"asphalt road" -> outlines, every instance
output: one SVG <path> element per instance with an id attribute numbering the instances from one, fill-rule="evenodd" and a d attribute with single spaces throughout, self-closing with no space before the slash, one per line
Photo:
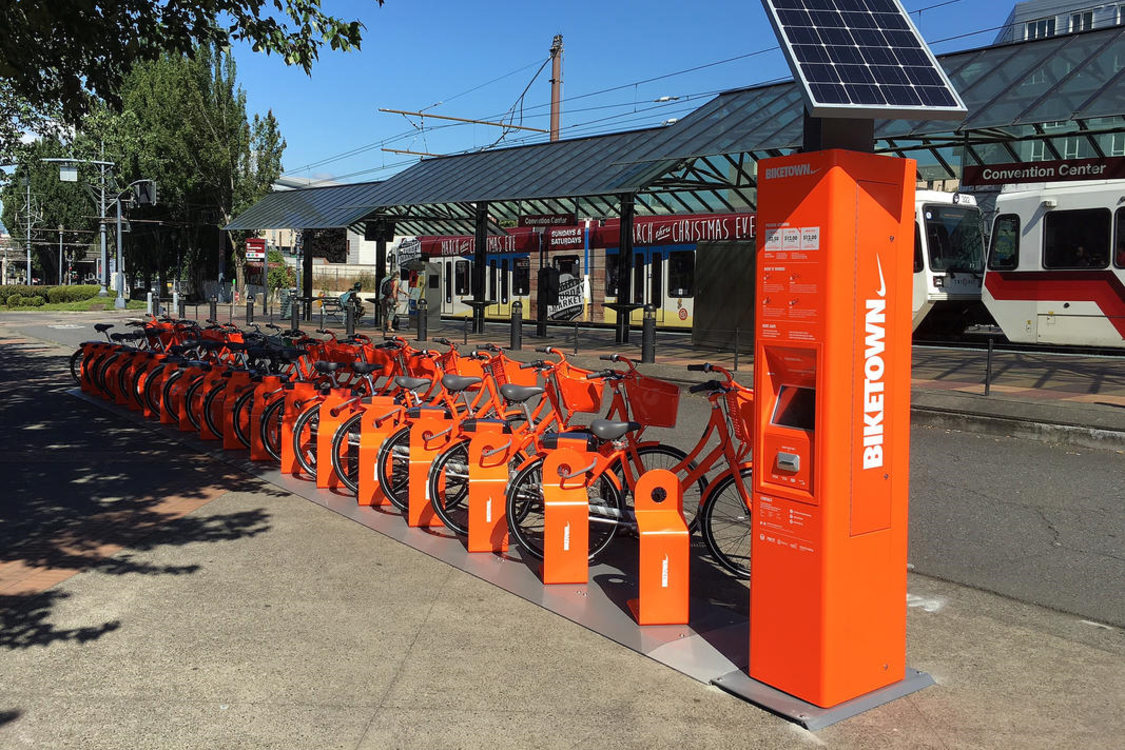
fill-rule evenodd
<path id="1" fill-rule="evenodd" d="M 1000 438 L 928 427 L 912 429 L 911 473 L 910 563 L 917 572 L 1075 614 L 1085 618 L 1125 627 L 1125 597 L 1121 596 L 1121 583 L 1125 578 L 1125 456 L 1114 452 L 1071 448 L 1024 439 Z M 6 329 L 69 346 L 92 337 L 92 324 L 106 315 L 33 313 L 3 316 Z M 664 432 L 663 440 L 689 450 L 709 416 L 705 399 L 684 394 L 677 430 Z"/>

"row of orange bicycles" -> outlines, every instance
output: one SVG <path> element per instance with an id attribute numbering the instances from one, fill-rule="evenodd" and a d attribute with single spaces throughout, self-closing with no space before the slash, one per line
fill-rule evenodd
<path id="1" fill-rule="evenodd" d="M 688 389 L 710 400 L 710 417 L 689 452 L 646 437 L 646 431 L 677 427 L 680 387 L 640 373 L 627 356 L 603 355 L 608 367 L 594 372 L 577 366 L 555 347 L 539 348 L 540 359 L 518 362 L 496 345 L 482 345 L 466 352 L 447 339 L 434 339 L 443 349 L 416 348 L 400 336 L 376 340 L 361 334 L 343 338 L 320 328 L 313 335 L 272 325 L 238 328 L 231 324 L 154 317 L 127 323 L 124 333 L 108 323 L 93 326 L 103 339 L 84 342 L 70 359 L 71 374 L 81 389 L 232 450 L 250 451 L 250 459 L 279 462 L 283 470 L 312 479 L 330 470 L 342 490 L 358 495 L 366 477 L 375 477 L 389 504 L 407 513 L 411 479 L 411 430 L 436 409 L 447 424 L 441 450 L 433 457 L 426 474 L 426 495 L 440 521 L 456 534 L 468 536 L 469 443 L 481 421 L 500 421 L 509 440 L 506 507 L 509 536 L 531 558 L 543 558 L 544 504 L 541 472 L 546 455 L 558 446 L 560 435 L 585 437 L 592 460 L 583 470 L 589 503 L 589 552 L 592 560 L 620 533 L 636 533 L 632 494 L 640 475 L 651 469 L 671 469 L 681 482 L 685 522 L 700 533 L 714 562 L 735 576 L 750 577 L 750 491 L 753 394 L 720 365 L 696 364 L 687 368 L 717 376 Z M 382 440 L 374 454 L 364 448 L 364 431 L 381 429 Z"/>

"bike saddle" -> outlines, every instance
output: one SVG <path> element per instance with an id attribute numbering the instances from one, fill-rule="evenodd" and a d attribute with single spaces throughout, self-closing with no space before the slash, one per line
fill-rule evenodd
<path id="1" fill-rule="evenodd" d="M 589 431 L 600 440 L 605 441 L 610 441 L 619 439 L 627 433 L 641 428 L 641 425 L 635 422 L 619 422 L 601 419 L 595 419 L 590 423 Z"/>
<path id="2" fill-rule="evenodd" d="M 461 376 L 448 374 L 442 377 L 442 384 L 446 389 L 452 393 L 464 391 L 481 382 L 481 378 L 472 376 Z"/>
<path id="3" fill-rule="evenodd" d="M 322 374 L 332 373 L 338 370 L 340 366 L 340 362 L 324 361 L 316 361 L 314 364 L 315 369 Z"/>
<path id="4" fill-rule="evenodd" d="M 500 393 L 507 402 L 512 403 L 521 403 L 541 394 L 545 391 L 541 386 L 522 386 L 510 383 L 506 383 L 500 387 Z"/>
<path id="5" fill-rule="evenodd" d="M 99 333 L 103 333 L 107 330 L 115 326 L 112 324 L 106 324 L 103 323 L 94 325 L 95 330 Z"/>
<path id="6" fill-rule="evenodd" d="M 369 363 L 357 362 L 353 364 L 351 369 L 356 373 L 360 375 L 366 375 L 383 369 L 383 365 L 378 363 Z"/>
<path id="7" fill-rule="evenodd" d="M 429 388 L 431 384 L 431 380 L 424 378 L 417 378 L 406 376 L 399 376 L 395 378 L 395 384 L 401 388 L 415 392 L 423 391 Z"/>

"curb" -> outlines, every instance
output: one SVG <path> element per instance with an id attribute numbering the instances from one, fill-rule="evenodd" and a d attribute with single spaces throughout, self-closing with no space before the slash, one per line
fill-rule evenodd
<path id="1" fill-rule="evenodd" d="M 911 406 L 911 424 L 917 426 L 928 426 L 1000 437 L 1024 438 L 1077 447 L 1125 452 L 1125 432 L 1112 430 L 975 413 L 936 409 L 931 407 Z"/>

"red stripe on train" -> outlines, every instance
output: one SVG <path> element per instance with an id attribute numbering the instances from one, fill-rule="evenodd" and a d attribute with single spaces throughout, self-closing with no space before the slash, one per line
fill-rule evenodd
<path id="1" fill-rule="evenodd" d="M 1108 271 L 1061 271 L 1007 272 L 989 271 L 985 276 L 984 285 L 995 300 L 1080 301 L 1095 303 L 1121 335 L 1125 339 L 1125 286 L 1115 273 Z"/>

